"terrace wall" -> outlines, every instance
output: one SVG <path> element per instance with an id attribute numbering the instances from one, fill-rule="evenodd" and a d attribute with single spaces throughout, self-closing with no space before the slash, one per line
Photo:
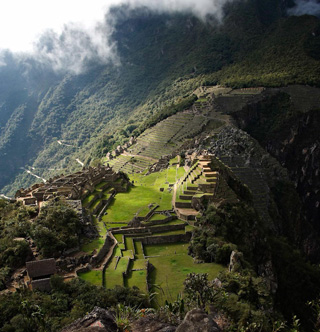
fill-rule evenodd
<path id="1" fill-rule="evenodd" d="M 104 245 L 103 246 L 100 250 L 96 255 L 92 257 L 92 263 L 95 264 L 99 264 L 101 261 L 107 254 L 111 248 L 114 243 L 114 241 L 112 237 L 108 235 L 107 234 Z"/>
<path id="2" fill-rule="evenodd" d="M 159 236 L 140 238 L 135 239 L 138 240 L 142 242 L 145 245 L 163 244 L 168 243 L 176 243 L 183 242 L 187 243 L 190 241 L 192 234 L 191 232 L 186 232 L 185 234 L 171 235 L 163 236 Z"/>

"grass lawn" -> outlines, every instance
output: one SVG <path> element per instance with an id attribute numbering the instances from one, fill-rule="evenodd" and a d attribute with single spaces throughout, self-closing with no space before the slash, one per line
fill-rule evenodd
<path id="1" fill-rule="evenodd" d="M 82 273 L 79 273 L 79 277 L 84 280 L 89 282 L 97 286 L 102 286 L 102 271 L 100 270 L 93 270 L 91 271 L 86 272 Z"/>
<path id="2" fill-rule="evenodd" d="M 127 237 L 125 237 L 125 242 L 127 251 L 128 250 L 132 250 L 132 252 L 134 251 L 133 238 Z"/>
<path id="3" fill-rule="evenodd" d="M 83 251 L 90 254 L 96 249 L 98 252 L 101 249 L 105 241 L 105 238 L 104 238 L 98 237 L 100 238 L 95 239 L 92 241 L 88 243 L 83 245 L 81 249 Z"/>
<path id="4" fill-rule="evenodd" d="M 97 193 L 98 192 L 94 192 L 94 193 L 88 196 L 84 199 L 82 203 L 84 205 L 82 206 L 87 206 L 94 198 Z"/>
<path id="5" fill-rule="evenodd" d="M 136 255 L 137 258 L 144 258 L 143 256 L 143 252 L 142 245 L 141 241 L 134 241 L 134 243 Z"/>
<path id="6" fill-rule="evenodd" d="M 122 251 L 122 253 L 123 257 L 134 258 L 133 251 L 131 250 L 124 250 L 126 251 Z"/>
<path id="7" fill-rule="evenodd" d="M 102 221 L 98 221 L 97 218 L 93 217 L 93 221 L 99 231 L 100 237 L 95 239 L 92 241 L 83 245 L 81 249 L 83 251 L 88 253 L 92 253 L 95 249 L 98 251 L 101 249 L 105 241 L 106 233 L 107 231 Z"/>
<path id="8" fill-rule="evenodd" d="M 145 245 L 144 247 L 145 255 L 148 256 L 152 256 L 159 255 L 163 256 L 175 254 L 173 253 L 178 252 L 186 252 L 188 247 L 188 244 L 184 243 L 174 243 L 173 244 L 169 244 L 149 245 Z"/>
<path id="9" fill-rule="evenodd" d="M 124 227 L 122 226 L 127 226 L 127 224 L 125 223 L 109 223 L 107 224 L 106 225 L 107 229 L 113 228 Z"/>
<path id="10" fill-rule="evenodd" d="M 136 214 L 143 210 L 147 212 L 149 211 L 148 206 L 151 203 L 159 204 L 161 199 L 162 193 L 158 190 L 156 188 L 143 186 L 131 187 L 128 192 L 124 193 L 118 193 L 113 201 L 110 205 L 107 210 L 107 214 L 102 218 L 105 223 L 112 222 L 129 222 Z"/>
<path id="11" fill-rule="evenodd" d="M 155 233 L 152 234 L 152 236 L 157 236 L 164 235 L 162 236 L 174 235 L 185 234 L 185 230 L 183 228 L 182 230 L 166 231 Z"/>
<path id="12" fill-rule="evenodd" d="M 135 261 L 134 259 L 133 268 L 134 269 L 145 269 L 146 267 L 146 260 L 144 259 L 136 259 Z"/>
<path id="13" fill-rule="evenodd" d="M 154 286 L 152 291 L 157 293 L 155 300 L 155 305 L 162 305 L 166 299 L 171 302 L 177 299 L 178 294 L 183 291 L 183 283 L 188 274 L 192 272 L 199 273 L 209 273 L 209 280 L 215 279 L 219 272 L 225 269 L 225 267 L 221 265 L 212 263 L 194 264 L 192 257 L 187 255 L 187 250 L 188 244 L 179 245 L 175 244 L 173 245 L 163 246 L 147 246 L 147 253 L 161 253 L 161 257 L 153 257 L 149 259 L 150 263 L 154 265 L 155 269 L 150 276 L 150 281 Z M 174 250 L 176 254 L 172 253 Z"/>
<path id="14" fill-rule="evenodd" d="M 163 214 L 154 214 L 150 219 L 150 221 L 157 220 L 162 220 L 167 218 L 167 216 Z"/>
<path id="15" fill-rule="evenodd" d="M 131 287 L 135 286 L 139 288 L 141 291 L 146 292 L 146 279 L 147 275 L 146 270 L 143 270 L 139 271 L 131 271 L 125 281 L 126 286 Z"/>
<path id="16" fill-rule="evenodd" d="M 178 219 L 174 219 L 176 220 L 172 220 L 164 224 L 166 225 L 170 225 L 185 224 L 183 223 L 185 222 Z M 157 227 L 160 225 L 153 225 L 155 226 L 150 226 L 153 227 Z"/>
<path id="17" fill-rule="evenodd" d="M 177 180 L 183 177 L 186 173 L 184 167 L 179 167 L 177 170 Z"/>
<path id="18" fill-rule="evenodd" d="M 123 272 L 125 272 L 128 262 L 128 258 L 126 258 L 122 257 L 119 261 L 116 270 L 114 270 L 115 258 L 112 259 L 112 261 L 106 270 L 105 276 L 105 280 L 106 288 L 113 288 L 117 285 L 123 286 Z"/>
<path id="19" fill-rule="evenodd" d="M 123 234 L 114 234 L 114 236 L 119 243 L 122 243 L 123 241 Z"/>
<path id="20" fill-rule="evenodd" d="M 102 188 L 107 182 L 102 182 L 98 184 L 95 188 L 96 190 L 97 188 L 97 190 Z"/>

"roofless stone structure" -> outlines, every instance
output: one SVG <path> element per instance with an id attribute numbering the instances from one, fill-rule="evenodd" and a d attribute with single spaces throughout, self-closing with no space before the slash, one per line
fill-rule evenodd
<path id="1" fill-rule="evenodd" d="M 108 183 L 114 182 L 123 175 L 116 173 L 108 166 L 101 166 L 101 165 L 97 167 L 82 168 L 84 170 L 68 175 L 62 175 L 52 178 L 51 177 L 47 183 L 36 184 L 27 189 L 21 189 L 17 191 L 15 197 L 18 201 L 22 201 L 26 205 L 38 205 L 42 202 L 57 196 L 61 196 L 71 200 L 79 200 L 87 194 L 93 192 L 96 185 L 104 181 Z"/>

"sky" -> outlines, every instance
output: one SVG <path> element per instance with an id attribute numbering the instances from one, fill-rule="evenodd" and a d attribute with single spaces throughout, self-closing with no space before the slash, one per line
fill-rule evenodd
<path id="1" fill-rule="evenodd" d="M 63 29 L 63 25 L 72 22 L 80 23 L 86 27 L 92 27 L 95 23 L 103 20 L 104 14 L 110 2 L 105 0 L 94 0 L 92 1 L 84 0 L 19 0 L 0 1 L 0 49 L 9 49 L 14 52 L 21 51 L 31 51 L 33 48 L 33 43 L 42 33 L 48 29 L 52 29 L 58 33 Z M 113 4 L 118 0 L 112 0 Z"/>
<path id="2" fill-rule="evenodd" d="M 145 6 L 155 11 L 162 12 L 190 12 L 203 19 L 209 14 L 214 15 L 217 19 L 222 20 L 223 7 L 227 2 L 244 0 L 95 0 L 91 1 L 87 0 L 1 0 L 0 4 L 0 67 L 6 65 L 3 57 L 5 53 L 1 51 L 7 49 L 19 56 L 21 54 L 31 54 L 43 63 L 47 64 L 58 70 L 63 69 L 76 73 L 80 73 L 87 62 L 93 59 L 106 63 L 110 61 L 114 63 L 119 63 L 117 56 L 116 46 L 109 37 L 112 31 L 112 26 L 107 24 L 104 18 L 110 6 L 125 3 L 130 7 Z M 295 0 L 296 6 L 292 9 L 290 14 L 296 15 L 320 13 L 320 0 Z"/>
<path id="3" fill-rule="evenodd" d="M 98 23 L 103 22 L 104 16 L 110 6 L 128 2 L 130 6 L 145 5 L 153 9 L 163 11 L 180 11 L 184 10 L 193 12 L 199 16 L 203 16 L 208 12 L 219 15 L 223 4 L 232 0 L 94 0 L 92 1 L 86 0 L 10 0 L 0 2 L 0 49 L 9 49 L 14 52 L 29 51 L 33 51 L 33 44 L 46 30 L 52 30 L 59 35 L 63 29 L 64 25 L 73 23 L 86 29 L 92 29 Z"/>

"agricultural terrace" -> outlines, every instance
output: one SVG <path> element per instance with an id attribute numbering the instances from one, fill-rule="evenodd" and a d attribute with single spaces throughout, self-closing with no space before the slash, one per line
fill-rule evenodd
<path id="1" fill-rule="evenodd" d="M 192 257 L 187 255 L 188 240 L 193 227 L 185 222 L 178 220 L 172 208 L 173 190 L 174 184 L 181 181 L 187 174 L 184 168 L 176 165 L 178 158 L 172 160 L 167 169 L 147 175 L 143 173 L 134 173 L 130 175 L 130 180 L 134 185 L 125 192 L 116 194 L 109 204 L 105 212 L 98 217 L 101 211 L 96 209 L 100 202 L 108 198 L 112 189 L 100 184 L 95 188 L 95 192 L 84 200 L 83 203 L 91 214 L 99 229 L 100 237 L 83 246 L 82 250 L 88 252 L 99 251 L 103 244 L 107 230 L 111 231 L 117 242 L 115 249 L 104 273 L 98 269 L 79 274 L 80 277 L 97 285 L 103 285 L 108 288 L 112 288 L 117 285 L 129 287 L 135 286 L 144 291 L 151 291 L 157 293 L 155 297 L 155 305 L 163 304 L 165 299 L 174 299 L 183 289 L 183 283 L 188 273 L 193 272 L 209 273 L 210 278 L 214 278 L 224 267 L 214 264 L 194 264 Z M 135 217 L 140 217 L 141 222 L 140 227 L 136 228 L 127 225 Z M 148 278 L 147 266 L 148 262 L 152 264 L 154 268 Z M 177 239 L 172 243 L 168 242 Z M 145 244 L 150 242 L 155 244 Z"/>
<path id="2" fill-rule="evenodd" d="M 207 124 L 208 120 L 205 116 L 195 114 L 190 111 L 182 112 L 169 117 L 156 125 L 148 129 L 138 137 L 136 144 L 132 145 L 126 152 L 108 162 L 113 169 L 117 171 L 122 171 L 129 174 L 142 172 L 153 164 L 164 155 L 168 155 L 180 148 L 182 144 L 186 142 L 187 139 L 193 137 L 201 132 Z"/>

